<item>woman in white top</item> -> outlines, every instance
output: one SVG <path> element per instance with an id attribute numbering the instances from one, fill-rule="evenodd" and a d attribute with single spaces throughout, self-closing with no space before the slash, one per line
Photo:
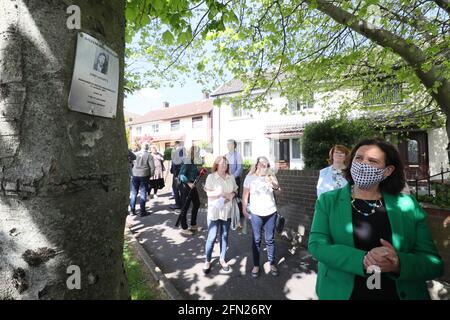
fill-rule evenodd
<path id="1" fill-rule="evenodd" d="M 275 176 L 271 171 L 269 162 L 266 157 L 258 157 L 256 164 L 245 178 L 243 187 L 242 204 L 243 213 L 245 217 L 251 220 L 253 239 L 252 250 L 253 248 L 253 267 L 251 274 L 253 278 L 258 278 L 260 271 L 260 249 L 262 230 L 265 232 L 264 236 L 268 254 L 268 259 L 270 263 L 271 273 L 274 277 L 278 275 L 278 270 L 276 266 L 275 255 L 275 231 L 277 215 L 277 210 L 273 192 L 280 189 L 278 182 Z"/>
<path id="2" fill-rule="evenodd" d="M 228 233 L 230 228 L 232 205 L 232 200 L 236 195 L 238 188 L 236 184 L 235 179 L 229 172 L 229 163 L 225 156 L 218 156 L 215 161 L 212 169 L 212 173 L 207 177 L 204 189 L 208 197 L 208 211 L 207 215 L 208 225 L 208 234 L 205 247 L 206 259 L 203 271 L 206 274 L 210 273 L 212 253 L 218 229 L 220 228 L 221 239 L 220 244 L 220 264 L 224 272 L 229 272 L 230 268 L 226 262 L 225 257 L 228 244 Z"/>
<path id="3" fill-rule="evenodd" d="M 342 145 L 335 145 L 330 149 L 328 163 L 331 165 L 321 170 L 320 171 L 319 179 L 317 185 L 317 197 L 322 193 L 344 187 L 348 183 L 343 174 L 343 170 L 346 168 L 345 163 L 346 158 L 350 153 L 349 149 Z"/>

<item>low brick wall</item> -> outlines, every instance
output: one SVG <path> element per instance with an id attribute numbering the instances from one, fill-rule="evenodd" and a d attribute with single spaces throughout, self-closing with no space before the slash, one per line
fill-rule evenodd
<path id="1" fill-rule="evenodd" d="M 279 170 L 277 176 L 282 191 L 276 194 L 277 202 L 277 206 L 279 213 L 285 217 L 286 221 L 286 229 L 288 238 L 292 239 L 303 247 L 307 247 L 307 243 L 313 215 L 315 203 L 317 198 L 316 193 L 316 187 L 319 174 L 319 171 L 311 170 Z"/>
<path id="2" fill-rule="evenodd" d="M 279 211 L 286 219 L 285 231 L 284 235 L 297 246 L 307 247 L 308 237 L 312 221 L 316 199 L 316 186 L 319 174 L 319 171 L 313 170 L 279 170 L 277 175 L 282 191 L 277 194 L 277 206 Z M 446 228 L 443 227 L 443 222 L 446 217 L 450 215 L 450 210 L 444 210 L 424 207 L 429 215 L 429 224 L 436 244 L 445 264 L 445 272 L 444 281 L 450 282 L 450 226 Z M 207 198 L 203 188 L 199 188 L 199 193 L 202 206 L 207 206 Z M 204 186 L 206 176 L 200 180 L 200 185 Z M 246 171 L 243 176 L 245 177 Z"/>
<path id="3" fill-rule="evenodd" d="M 445 264 L 445 274 L 443 278 L 445 281 L 450 282 L 450 226 L 444 229 L 443 222 L 446 217 L 450 216 L 450 210 L 443 209 L 431 207 L 425 204 L 423 206 L 425 211 L 428 213 L 428 222 L 435 242 L 441 256 Z"/>

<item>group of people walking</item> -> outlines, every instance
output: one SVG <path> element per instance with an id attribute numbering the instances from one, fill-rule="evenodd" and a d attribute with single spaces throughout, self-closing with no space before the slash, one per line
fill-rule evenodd
<path id="1" fill-rule="evenodd" d="M 153 146 L 151 148 L 149 143 L 143 143 L 140 150 L 134 152 L 129 149 L 128 153 L 129 171 L 131 195 L 130 196 L 130 214 L 133 215 L 146 216 L 148 213 L 145 208 L 148 196 L 153 189 L 154 191 L 154 198 L 157 198 L 157 192 L 164 187 L 164 178 L 163 173 L 165 169 L 163 164 L 164 160 L 163 156 L 158 152 L 157 148 Z M 139 192 L 140 212 L 136 214 L 136 203 L 138 194 Z"/>
<path id="2" fill-rule="evenodd" d="M 321 170 L 317 186 L 317 198 L 307 249 L 318 262 L 316 290 L 319 299 L 386 299 L 390 300 L 405 299 L 429 299 L 426 281 L 440 277 L 443 273 L 443 263 L 434 243 L 427 222 L 427 215 L 415 199 L 407 191 L 403 164 L 398 150 L 390 143 L 380 139 L 368 139 L 360 142 L 351 150 L 342 145 L 335 145 L 329 152 L 329 167 Z M 213 248 L 217 238 L 220 246 L 219 264 L 222 271 L 231 272 L 227 259 L 229 229 L 240 225 L 241 218 L 248 219 L 252 232 L 252 244 L 253 266 L 250 272 L 251 277 L 257 278 L 260 274 L 261 239 L 264 235 L 271 275 L 278 276 L 279 270 L 277 266 L 275 232 L 278 214 L 275 193 L 282 191 L 267 157 L 258 157 L 243 182 L 243 190 L 240 194 L 240 178 L 242 174 L 242 158 L 236 150 L 236 141 L 228 140 L 228 154 L 216 158 L 211 172 L 206 179 L 204 190 L 208 198 L 207 224 L 208 233 L 205 245 L 205 262 L 203 268 L 205 274 L 210 274 Z M 200 174 L 196 160 L 199 150 L 192 146 L 187 158 L 181 148 L 177 148 L 178 157 L 184 161 L 173 159 L 171 171 L 174 175 L 174 192 L 175 204 L 172 208 L 180 208 L 181 232 L 189 237 L 198 230 L 197 217 L 200 202 L 196 183 Z M 151 174 L 140 171 L 140 163 L 150 161 L 145 157 L 140 158 L 135 172 L 142 176 Z M 374 270 L 379 279 L 375 288 L 368 283 Z M 192 210 L 190 228 L 187 222 L 187 212 L 192 202 Z M 133 190 L 137 190 L 141 179 L 133 177 Z"/>
<path id="3" fill-rule="evenodd" d="M 253 253 L 253 268 L 251 274 L 254 278 L 259 277 L 261 241 L 263 231 L 267 248 L 269 253 L 268 258 L 271 265 L 271 275 L 278 275 L 275 256 L 275 224 L 277 216 L 277 210 L 273 194 L 274 190 L 280 190 L 277 180 L 266 157 L 259 157 L 243 182 L 243 191 L 241 196 L 240 190 L 243 167 L 242 157 L 236 150 L 237 142 L 230 139 L 227 144 L 228 153 L 215 159 L 211 172 L 207 177 L 204 187 L 208 200 L 207 220 L 208 232 L 205 248 L 205 263 L 202 271 L 207 275 L 211 270 L 212 253 L 217 237 L 220 247 L 220 254 L 219 263 L 223 272 L 231 272 L 230 267 L 227 262 L 226 255 L 228 247 L 228 237 L 230 229 L 241 227 L 241 218 L 250 219 L 253 237 L 252 249 Z M 197 223 L 197 215 L 200 205 L 200 201 L 196 183 L 200 174 L 198 167 L 199 151 L 197 147 L 193 146 L 181 162 L 185 151 L 180 144 L 177 144 L 172 158 L 173 188 L 175 203 L 171 208 L 180 209 L 181 233 L 186 236 L 191 236 L 200 229 Z M 192 202 L 190 227 L 187 221 L 187 213 Z"/>

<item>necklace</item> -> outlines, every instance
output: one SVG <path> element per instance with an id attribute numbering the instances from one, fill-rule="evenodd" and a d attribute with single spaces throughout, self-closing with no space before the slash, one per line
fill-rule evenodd
<path id="1" fill-rule="evenodd" d="M 365 215 L 363 216 L 367 217 L 375 213 L 376 213 L 376 208 L 380 208 L 383 205 L 381 200 L 376 200 L 376 202 L 374 203 L 370 203 L 362 199 L 359 199 L 365 202 L 369 207 L 371 207 L 370 213 L 367 213 L 360 210 L 356 207 L 354 203 L 356 199 L 352 198 L 352 199 L 351 203 L 353 208 L 360 214 Z"/>
<path id="2" fill-rule="evenodd" d="M 351 191 L 351 197 L 352 201 L 351 202 L 352 206 L 358 213 L 363 215 L 366 217 L 367 217 L 375 213 L 377 208 L 379 208 L 383 206 L 382 200 L 381 199 L 377 199 L 376 198 L 375 203 L 370 203 L 363 199 L 359 199 L 366 203 L 371 209 L 370 208 L 370 213 L 367 213 L 360 210 L 356 207 L 354 203 L 356 199 L 353 197 L 354 191 L 354 187 L 352 184 Z"/>

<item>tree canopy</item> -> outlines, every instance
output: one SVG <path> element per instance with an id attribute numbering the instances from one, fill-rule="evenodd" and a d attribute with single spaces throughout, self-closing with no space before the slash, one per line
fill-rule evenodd
<path id="1" fill-rule="evenodd" d="M 177 81 L 180 74 L 189 74 L 190 79 L 204 84 L 206 89 L 223 81 L 231 76 L 242 81 L 245 88 L 239 98 L 242 103 L 251 102 L 252 107 L 267 108 L 266 94 L 275 89 L 288 98 L 297 98 L 320 90 L 331 93 L 334 89 L 357 87 L 367 94 L 362 94 L 340 104 L 344 108 L 356 106 L 387 114 L 383 108 L 389 108 L 389 114 L 395 116 L 409 115 L 402 118 L 404 124 L 430 125 L 430 121 L 437 121 L 450 118 L 450 51 L 449 28 L 450 0 L 296 0 L 128 0 L 126 15 L 128 20 L 127 38 L 130 43 L 129 61 L 138 60 L 151 61 L 150 68 L 141 74 L 130 72 L 129 79 L 134 80 L 134 85 L 146 78 L 146 84 L 157 85 L 159 80 Z M 398 95 L 410 98 L 395 108 L 391 105 L 367 103 L 384 92 L 383 88 L 400 85 Z M 447 120 L 447 134 L 450 135 L 450 120 Z"/>

